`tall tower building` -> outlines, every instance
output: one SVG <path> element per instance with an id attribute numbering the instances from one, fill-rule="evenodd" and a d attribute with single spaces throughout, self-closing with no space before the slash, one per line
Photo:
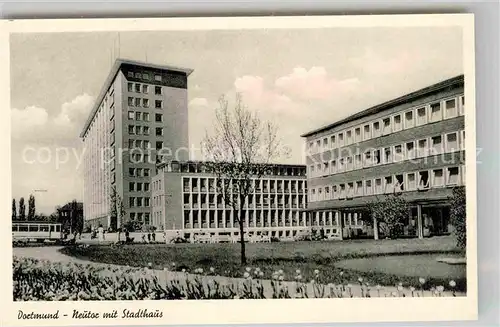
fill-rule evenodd
<path id="1" fill-rule="evenodd" d="M 117 59 L 107 78 L 80 135 L 84 143 L 84 216 L 87 223 L 94 227 L 99 226 L 116 228 L 123 225 L 126 220 L 136 220 L 146 224 L 151 224 L 151 177 L 155 172 L 156 163 L 162 160 L 189 160 L 187 90 L 187 78 L 192 73 L 191 69 L 149 64 L 134 61 Z M 117 199 L 123 203 L 126 213 L 122 219 L 112 219 L 110 213 L 112 189 L 116 191 Z"/>

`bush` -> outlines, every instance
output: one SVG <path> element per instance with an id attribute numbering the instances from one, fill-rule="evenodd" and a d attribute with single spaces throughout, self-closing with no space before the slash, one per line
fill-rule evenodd
<path id="1" fill-rule="evenodd" d="M 453 194 L 451 198 L 451 207 L 450 214 L 451 222 L 455 229 L 454 233 L 456 238 L 457 246 L 463 249 L 466 247 L 466 198 L 465 187 L 457 187 L 453 189 Z"/>
<path id="2" fill-rule="evenodd" d="M 403 221 L 408 218 L 409 207 L 407 201 L 399 194 L 391 194 L 386 196 L 383 200 L 378 200 L 369 204 L 369 209 L 371 217 L 375 217 L 380 225 L 384 226 L 384 234 L 393 239 L 400 237 L 404 234 L 404 225 Z"/>

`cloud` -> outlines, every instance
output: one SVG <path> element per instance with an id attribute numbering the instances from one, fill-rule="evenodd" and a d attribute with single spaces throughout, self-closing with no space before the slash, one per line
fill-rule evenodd
<path id="1" fill-rule="evenodd" d="M 12 138 L 19 141 L 40 140 L 48 139 L 48 140 L 75 138 L 79 133 L 88 116 L 95 98 L 87 94 L 83 94 L 76 97 L 70 101 L 62 104 L 59 113 L 51 118 L 47 109 L 35 106 L 29 106 L 23 109 L 14 108 L 11 110 Z"/>
<path id="2" fill-rule="evenodd" d="M 286 93 L 302 99 L 310 99 L 327 100 L 338 94 L 357 90 L 359 86 L 360 82 L 357 78 L 339 79 L 329 77 L 325 67 L 313 67 L 308 70 L 302 67 L 297 67 L 289 74 L 278 78 L 275 82 L 276 88 Z"/>
<path id="3" fill-rule="evenodd" d="M 414 69 L 419 66 L 415 64 L 419 62 L 413 59 L 409 52 L 403 50 L 385 54 L 375 51 L 371 48 L 365 48 L 359 56 L 351 57 L 347 62 L 352 65 L 354 69 L 359 69 L 362 73 L 372 75 L 379 75 L 384 76 L 390 74 L 407 73 L 409 69 Z"/>
<path id="4" fill-rule="evenodd" d="M 195 98 L 191 100 L 188 105 L 191 106 L 201 107 L 205 107 L 208 106 L 208 100 L 205 98 Z"/>

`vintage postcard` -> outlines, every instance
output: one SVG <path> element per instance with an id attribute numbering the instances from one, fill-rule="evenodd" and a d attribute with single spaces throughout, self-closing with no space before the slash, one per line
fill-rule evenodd
<path id="1" fill-rule="evenodd" d="M 5 264 L 1 268 L 3 322 L 7 325 L 119 325 L 285 323 L 468 320 L 477 319 L 475 91 L 473 15 L 465 14 L 416 15 L 131 19 L 29 20 L 3 21 L 1 30 L 2 100 L 9 119 L 2 120 L 2 145 L 7 159 L 2 165 L 4 226 L 1 238 Z"/>

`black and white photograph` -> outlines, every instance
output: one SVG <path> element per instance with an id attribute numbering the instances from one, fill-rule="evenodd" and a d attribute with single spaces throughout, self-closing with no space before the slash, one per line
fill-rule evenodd
<path id="1" fill-rule="evenodd" d="M 476 298 L 475 262 L 475 163 L 474 53 L 471 15 L 444 15 L 413 17 L 344 17 L 332 25 L 314 26 L 315 17 L 300 23 L 302 18 L 253 18 L 247 20 L 204 18 L 202 28 L 187 21 L 159 19 L 140 29 L 142 19 L 114 20 L 108 29 L 104 20 L 78 22 L 80 28 L 26 28 L 9 32 L 8 47 L 10 130 L 11 221 L 5 235 L 12 248 L 12 266 L 4 277 L 13 288 L 2 300 L 12 302 L 16 323 L 36 318 L 52 324 L 63 312 L 56 309 L 59 302 L 78 303 L 80 310 L 69 310 L 63 315 L 89 325 L 85 304 L 130 301 L 134 308 L 100 313 L 99 318 L 161 318 L 163 322 L 169 314 L 157 308 L 173 303 L 157 301 L 145 310 L 135 306 L 147 300 L 303 300 L 330 299 L 335 304 L 363 298 L 356 306 L 361 311 L 373 301 L 390 300 L 385 306 L 410 306 L 403 301 L 430 302 Z M 53 306 L 51 310 L 19 309 L 32 302 Z"/>

